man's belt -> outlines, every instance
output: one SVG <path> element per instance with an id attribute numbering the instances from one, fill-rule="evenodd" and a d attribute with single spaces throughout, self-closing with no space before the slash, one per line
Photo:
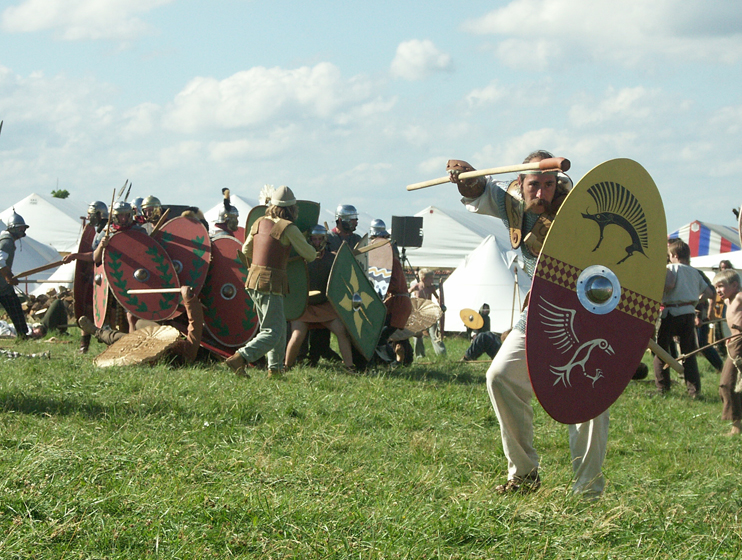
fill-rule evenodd
<path id="1" fill-rule="evenodd" d="M 691 301 L 689 302 L 669 303 L 661 305 L 665 308 L 678 307 L 682 307 L 687 306 L 689 305 L 694 307 L 698 303 L 695 301 Z"/>

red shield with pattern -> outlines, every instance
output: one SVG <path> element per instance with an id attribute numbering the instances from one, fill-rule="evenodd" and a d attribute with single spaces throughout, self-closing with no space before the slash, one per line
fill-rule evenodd
<path id="1" fill-rule="evenodd" d="M 219 343 L 228 347 L 239 347 L 248 342 L 258 329 L 258 321 L 254 306 L 244 287 L 247 276 L 247 269 L 238 255 L 242 244 L 235 238 L 226 236 L 212 240 L 212 258 L 205 284 L 201 291 L 200 297 L 204 307 L 204 324 L 207 332 Z"/>
<path id="2" fill-rule="evenodd" d="M 113 294 L 122 307 L 138 318 L 154 321 L 160 321 L 173 317 L 179 303 L 180 294 L 174 293 L 131 294 L 128 290 L 143 289 L 178 288 L 179 284 L 177 274 L 171 259 L 163 247 L 143 231 L 135 230 L 124 230 L 113 235 L 104 251 L 103 262 L 107 279 Z"/>

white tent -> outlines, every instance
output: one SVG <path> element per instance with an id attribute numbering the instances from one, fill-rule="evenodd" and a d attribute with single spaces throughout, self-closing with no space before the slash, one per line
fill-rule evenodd
<path id="1" fill-rule="evenodd" d="M 464 209 L 444 210 L 430 206 L 414 215 L 423 217 L 423 242 L 421 248 L 408 248 L 405 254 L 413 267 L 439 268 L 456 268 L 464 258 L 477 248 L 484 239 L 491 235 L 498 239 L 503 247 L 509 248 L 509 235 L 502 221 L 494 217 L 472 213 Z"/>
<path id="2" fill-rule="evenodd" d="M 22 217 L 29 227 L 28 234 L 41 243 L 52 247 L 61 253 L 75 252 L 79 245 L 79 241 L 82 231 L 82 222 L 80 218 L 86 216 L 87 208 L 86 204 L 72 202 L 68 200 L 42 196 L 37 193 L 33 193 L 0 212 L 0 219 L 7 221 L 13 210 Z"/>
<path id="3" fill-rule="evenodd" d="M 455 332 L 464 332 L 466 328 L 460 318 L 460 310 L 467 308 L 477 310 L 485 303 L 490 305 L 491 331 L 502 332 L 518 321 L 521 305 L 530 286 L 530 279 L 515 262 L 516 253 L 496 239 L 494 235 L 489 235 L 469 254 L 443 283 L 446 311 L 445 330 Z M 518 290 L 514 289 L 516 274 L 518 281 Z"/>
<path id="4" fill-rule="evenodd" d="M 695 268 L 702 270 L 706 273 L 711 281 L 718 268 L 720 261 L 725 260 L 731 261 L 733 266 L 736 270 L 742 270 L 742 250 L 735 251 L 727 252 L 717 254 L 694 257 L 691 258 L 691 265 Z"/>
<path id="5" fill-rule="evenodd" d="M 31 237 L 28 236 L 16 241 L 16 249 L 12 269 L 13 274 L 18 274 L 57 261 L 61 260 L 61 256 L 57 250 L 36 240 Z M 40 283 L 29 282 L 25 279 L 20 279 L 20 288 L 27 293 L 45 285 Z M 53 274 L 54 269 L 32 275 L 31 279 L 47 279 Z M 0 231 L 4 231 L 6 228 L 4 223 L 0 219 Z"/>
<path id="6" fill-rule="evenodd" d="M 231 194 L 230 199 L 230 203 L 239 211 L 239 223 L 242 227 L 246 223 L 248 214 L 253 207 L 258 205 L 257 201 L 255 200 L 244 198 L 238 195 Z M 210 227 L 212 229 L 218 218 L 219 212 L 223 209 L 224 205 L 223 200 L 215 206 L 204 212 L 204 216 Z"/>

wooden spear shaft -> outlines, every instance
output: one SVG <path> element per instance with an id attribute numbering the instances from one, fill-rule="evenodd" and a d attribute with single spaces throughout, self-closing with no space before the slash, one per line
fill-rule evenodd
<path id="1" fill-rule="evenodd" d="M 28 270 L 13 276 L 16 278 L 22 278 L 36 273 L 45 271 L 59 266 L 64 264 L 62 260 L 56 261 L 43 266 Z"/>
<path id="2" fill-rule="evenodd" d="M 169 214 L 170 210 L 168 207 L 158 221 L 150 235 L 150 236 L 154 236 L 164 225 L 166 219 Z"/>
<path id="3" fill-rule="evenodd" d="M 540 161 L 529 163 L 484 169 L 461 173 L 458 178 L 462 180 L 490 175 L 539 170 L 542 171 L 568 171 L 571 165 L 570 161 L 565 158 L 549 158 Z M 409 185 L 405 188 L 409 191 L 425 188 L 449 182 L 451 179 L 447 176 L 436 179 Z"/>
<path id="4" fill-rule="evenodd" d="M 131 289 L 126 292 L 129 294 L 151 294 L 174 293 L 179 293 L 181 290 L 181 288 L 174 287 L 172 288 L 162 288 L 140 289 Z"/>
<path id="5" fill-rule="evenodd" d="M 654 352 L 657 357 L 681 375 L 684 374 L 684 368 L 682 364 L 675 359 L 661 347 L 657 343 L 654 339 L 650 339 L 648 346 L 651 351 Z"/>
<path id="6" fill-rule="evenodd" d="M 681 355 L 679 358 L 680 361 L 684 361 L 687 358 L 711 347 L 715 346 L 728 340 L 742 336 L 742 333 L 738 333 L 724 338 L 695 350 L 686 354 Z"/>

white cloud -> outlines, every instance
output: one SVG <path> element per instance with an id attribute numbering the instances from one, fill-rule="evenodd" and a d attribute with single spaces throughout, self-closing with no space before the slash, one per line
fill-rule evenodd
<path id="1" fill-rule="evenodd" d="M 730 135 L 739 134 L 742 130 L 742 105 L 730 106 L 721 108 L 714 114 L 710 120 L 710 125 L 712 130 L 716 130 Z"/>
<path id="2" fill-rule="evenodd" d="M 421 80 L 436 72 L 449 71 L 453 68 L 450 55 L 442 52 L 436 48 L 431 40 L 409 40 L 398 45 L 395 57 L 392 61 L 390 71 L 393 76 L 412 81 Z"/>
<path id="3" fill-rule="evenodd" d="M 663 96 L 659 90 L 648 90 L 641 86 L 630 88 L 624 88 L 617 90 L 609 88 L 604 99 L 592 104 L 585 102 L 572 105 L 569 111 L 570 121 L 577 127 L 593 126 L 617 119 L 622 121 L 641 122 L 646 125 L 648 121 L 657 111 L 657 107 L 661 107 Z"/>
<path id="4" fill-rule="evenodd" d="M 473 108 L 493 104 L 507 97 L 509 92 L 504 88 L 493 81 L 485 87 L 472 90 L 469 94 L 466 95 L 465 99 L 469 107 Z"/>
<path id="5" fill-rule="evenodd" d="M 149 25 L 136 16 L 147 12 L 175 0 L 26 0 L 19 5 L 6 8 L 3 12 L 0 26 L 4 31 L 17 33 L 55 30 L 63 40 L 75 41 L 84 40 L 113 39 L 121 40 L 134 38 L 150 31 Z"/>
<path id="6" fill-rule="evenodd" d="M 181 132 L 193 132 L 206 129 L 235 129 L 257 126 L 275 120 L 316 118 L 325 119 L 332 118 L 334 114 L 368 98 L 371 91 L 371 85 L 363 78 L 344 80 L 335 65 L 324 62 L 311 67 L 292 69 L 255 67 L 246 71 L 239 72 L 221 81 L 206 77 L 197 77 L 190 81 L 182 91 L 178 93 L 166 112 L 164 123 L 167 128 Z"/>
<path id="7" fill-rule="evenodd" d="M 531 66 L 543 69 L 548 65 L 573 63 L 577 61 L 608 60 L 631 66 L 646 65 L 655 58 L 694 61 L 734 63 L 742 58 L 742 13 L 736 0 L 720 0 L 713 2 L 702 0 L 659 0 L 652 2 L 641 0 L 628 0 L 618 3 L 601 0 L 513 0 L 505 7 L 496 9 L 482 17 L 464 22 L 463 29 L 469 33 L 498 35 L 501 39 L 495 49 L 497 57 L 513 67 Z"/>
<path id="8" fill-rule="evenodd" d="M 218 162 L 225 162 L 249 159 L 253 160 L 273 157 L 294 147 L 303 135 L 300 126 L 293 124 L 288 126 L 275 129 L 267 137 L 245 138 L 228 141 L 217 141 L 210 144 L 209 149 L 209 156 L 211 160 Z"/>

